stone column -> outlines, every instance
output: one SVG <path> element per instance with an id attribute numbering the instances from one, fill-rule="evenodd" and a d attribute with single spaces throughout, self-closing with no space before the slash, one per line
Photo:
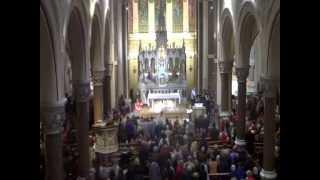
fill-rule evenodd
<path id="1" fill-rule="evenodd" d="M 41 111 L 40 115 L 43 122 L 44 132 L 45 138 L 45 146 L 46 180 L 63 180 L 63 154 L 62 149 L 63 141 L 62 143 L 63 122 L 65 119 L 65 105 L 60 105 L 58 106 L 41 106 Z"/>
<path id="2" fill-rule="evenodd" d="M 217 40 L 216 36 L 217 20 L 217 1 L 208 1 L 208 9 L 209 7 L 208 17 L 209 21 L 208 22 L 208 89 L 210 92 L 214 92 L 214 99 L 217 100 L 217 50 Z"/>
<path id="3" fill-rule="evenodd" d="M 76 124 L 78 133 L 79 145 L 80 160 L 79 163 L 79 175 L 82 177 L 88 178 L 89 176 L 89 167 L 90 169 L 89 160 L 89 143 L 88 139 L 89 119 L 89 107 L 90 87 L 90 83 L 81 81 L 79 82 L 75 82 L 74 85 L 75 89 L 76 110 L 76 114 L 77 122 Z"/>
<path id="4" fill-rule="evenodd" d="M 94 91 L 94 126 L 99 126 L 103 125 L 104 116 L 103 105 L 103 85 L 104 75 L 104 71 L 93 71 L 93 75 Z"/>
<path id="5" fill-rule="evenodd" d="M 229 60 L 231 61 L 221 61 L 219 62 L 219 66 L 221 81 L 221 106 L 220 117 L 228 117 L 230 116 L 230 112 L 229 105 L 230 104 L 229 99 L 231 92 L 229 92 L 229 78 L 232 72 L 233 61 Z"/>
<path id="6" fill-rule="evenodd" d="M 112 105 L 111 104 L 111 79 L 112 77 L 108 75 L 106 75 L 105 78 L 103 86 L 104 86 L 104 101 L 103 106 L 104 108 L 104 112 L 111 112 Z"/>
<path id="7" fill-rule="evenodd" d="M 197 42 L 198 49 L 197 52 L 197 89 L 199 93 L 202 89 L 202 85 L 203 81 L 202 82 L 203 66 L 203 42 L 203 33 L 198 33 Z M 203 1 L 201 0 L 199 0 L 197 4 L 197 28 L 198 32 L 202 32 L 203 30 L 203 23 L 202 19 L 203 13 Z"/>
<path id="8" fill-rule="evenodd" d="M 246 80 L 248 76 L 249 70 L 249 66 L 245 67 L 242 67 L 236 68 L 236 72 L 238 83 L 238 106 L 237 111 L 239 119 L 238 118 L 237 131 L 236 144 L 240 146 L 245 146 L 245 128 L 246 122 L 245 124 L 246 118 Z"/>
<path id="9" fill-rule="evenodd" d="M 123 26 L 123 57 L 124 69 L 123 73 L 124 79 L 124 96 L 127 98 L 129 98 L 129 68 L 128 51 L 128 12 L 127 8 L 128 6 L 126 2 L 123 6 L 122 10 L 123 12 L 122 16 Z M 154 27 L 154 22 L 153 24 L 153 29 Z M 149 2 L 148 4 L 150 4 Z"/>
<path id="10" fill-rule="evenodd" d="M 264 130 L 263 163 L 263 168 L 260 174 L 263 180 L 264 179 L 265 180 L 276 179 L 277 175 L 274 168 L 274 152 L 275 140 L 274 136 L 275 132 L 275 108 L 276 92 L 275 83 L 270 79 L 262 78 L 263 87 L 264 109 Z"/>
<path id="11" fill-rule="evenodd" d="M 208 90 L 208 11 L 209 13 L 208 1 L 203 1 L 202 4 L 202 43 L 202 64 L 203 68 L 202 69 L 202 89 L 204 90 Z"/>
<path id="12" fill-rule="evenodd" d="M 115 1 L 114 3 L 115 17 L 114 15 L 115 29 L 115 46 L 117 54 L 116 57 L 117 65 L 117 76 L 116 81 L 118 81 L 117 84 L 117 91 L 119 91 L 119 95 L 125 95 L 124 92 L 125 81 L 124 76 L 124 64 L 122 63 L 125 63 L 124 51 L 123 40 L 124 42 L 123 35 L 124 37 L 123 30 L 123 14 L 122 10 L 123 6 L 123 1 Z M 116 97 L 119 98 L 119 97 L 120 96 Z"/>

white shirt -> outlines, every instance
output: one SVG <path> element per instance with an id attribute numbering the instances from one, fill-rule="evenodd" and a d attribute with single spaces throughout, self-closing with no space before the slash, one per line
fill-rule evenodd
<path id="1" fill-rule="evenodd" d="M 100 166 L 99 169 L 101 178 L 108 178 L 109 176 L 110 168 L 102 166 Z"/>
<path id="2" fill-rule="evenodd" d="M 191 91 L 191 96 L 193 99 L 196 95 L 196 93 L 194 89 Z"/>

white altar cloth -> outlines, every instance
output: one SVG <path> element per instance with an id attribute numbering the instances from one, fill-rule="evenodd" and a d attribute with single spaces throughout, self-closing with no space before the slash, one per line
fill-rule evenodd
<path id="1" fill-rule="evenodd" d="M 148 107 L 150 104 L 150 99 L 151 101 L 156 100 L 163 100 L 174 99 L 179 101 L 179 105 L 181 102 L 181 97 L 180 93 L 149 93 L 147 99 Z"/>

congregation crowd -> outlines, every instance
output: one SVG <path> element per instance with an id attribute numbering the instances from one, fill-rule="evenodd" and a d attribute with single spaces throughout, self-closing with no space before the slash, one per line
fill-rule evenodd
<path id="1" fill-rule="evenodd" d="M 158 116 L 147 118 L 140 117 L 138 113 L 133 112 L 133 105 L 125 101 L 123 97 L 119 100 L 118 108 L 113 110 L 112 116 L 112 122 L 117 122 L 118 126 L 118 138 L 120 145 L 127 147 L 119 152 L 119 157 L 114 158 L 110 155 L 98 154 L 94 152 L 95 135 L 93 132 L 90 139 L 90 145 L 92 164 L 91 171 L 95 180 L 141 180 L 145 179 L 156 180 L 187 180 L 191 179 L 208 180 L 218 179 L 221 180 L 240 180 L 244 179 L 253 180 L 260 180 L 259 174 L 262 168 L 263 155 L 261 145 L 259 150 L 259 144 L 263 144 L 264 125 L 263 120 L 263 101 L 260 95 L 247 96 L 246 137 L 246 146 L 244 148 L 235 144 L 237 117 L 236 109 L 237 101 L 235 96 L 232 97 L 232 114 L 229 119 L 219 120 L 218 115 L 218 107 L 209 93 L 205 92 L 197 95 L 192 99 L 192 103 L 202 103 L 206 107 L 207 113 L 196 119 L 167 119 L 163 112 Z M 66 179 L 77 179 L 77 167 L 79 156 L 76 146 L 77 137 L 75 128 L 71 128 L 65 135 L 64 152 Z M 276 147 L 275 145 L 276 170 L 279 175 L 280 147 L 280 115 L 278 115 L 275 136 Z M 69 108 L 67 112 L 73 112 Z"/>
<path id="2" fill-rule="evenodd" d="M 158 117 L 143 118 L 133 113 L 124 114 L 120 115 L 119 132 L 119 141 L 124 144 L 128 144 L 128 150 L 122 154 L 119 162 L 109 159 L 100 167 L 102 179 L 149 179 L 153 180 L 168 179 L 180 180 L 189 179 L 260 179 L 259 173 L 262 167 L 262 151 L 259 152 L 255 147 L 255 144 L 263 143 L 263 135 L 264 131 L 263 122 L 263 105 L 261 96 L 248 96 L 247 108 L 246 135 L 246 148 L 235 145 L 236 127 L 237 115 L 234 106 L 231 118 L 219 123 L 218 127 L 216 117 L 217 107 L 208 94 L 204 93 L 203 95 L 196 95 L 193 103 L 203 103 L 207 110 L 206 114 L 194 120 L 188 120 L 168 119 L 161 113 Z M 279 155 L 280 129 L 278 123 L 276 135 L 276 152 L 275 157 L 279 161 Z M 214 125 L 209 125 L 211 121 Z M 215 142 L 210 145 L 210 141 Z"/>

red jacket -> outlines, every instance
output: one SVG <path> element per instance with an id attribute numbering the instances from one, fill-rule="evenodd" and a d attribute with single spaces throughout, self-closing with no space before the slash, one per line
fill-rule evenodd
<path id="1" fill-rule="evenodd" d="M 173 179 L 178 180 L 182 180 L 183 173 L 183 169 L 182 165 L 177 165 L 176 170 L 175 178 Z"/>
<path id="2" fill-rule="evenodd" d="M 229 142 L 229 138 L 227 133 L 226 132 L 222 132 L 221 136 L 220 134 L 220 140 L 223 142 L 221 143 L 227 144 Z"/>
<path id="3" fill-rule="evenodd" d="M 253 176 L 249 176 L 245 179 L 248 180 L 255 180 L 255 177 Z"/>

